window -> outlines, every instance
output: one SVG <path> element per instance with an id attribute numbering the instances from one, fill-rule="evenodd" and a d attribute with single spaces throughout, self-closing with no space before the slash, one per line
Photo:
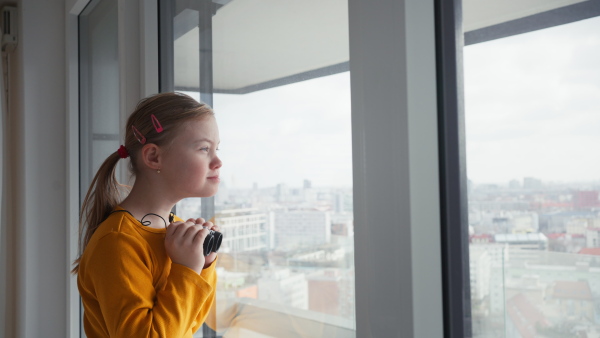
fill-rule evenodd
<path id="1" fill-rule="evenodd" d="M 596 155 L 600 137 L 597 131 L 600 126 L 600 63 L 600 17 L 595 17 L 573 22 L 561 22 L 539 30 L 534 27 L 518 34 L 471 44 L 464 48 L 465 115 L 467 160 L 471 306 L 473 325 L 473 337 L 501 337 L 517 335 L 565 336 L 596 332 L 600 327 L 593 317 L 580 316 L 574 304 L 593 303 L 597 308 L 600 291 L 595 282 L 600 276 L 600 270 L 593 267 L 594 255 L 598 255 L 596 239 L 600 216 L 600 157 Z M 467 2 L 465 8 L 465 27 L 485 36 L 485 28 L 476 25 L 485 21 L 468 20 L 485 10 Z M 526 26 L 532 8 L 522 8 L 513 18 Z M 474 34 L 467 33 L 467 43 L 475 41 Z M 566 10 L 553 12 L 565 16 L 571 14 Z M 480 258 L 483 251 L 489 255 L 485 262 Z M 506 9 L 498 2 L 498 14 Z M 490 15 L 487 19 L 494 21 L 497 17 Z M 493 36 L 491 27 L 486 33 Z M 490 240 L 482 244 L 482 237 Z"/>

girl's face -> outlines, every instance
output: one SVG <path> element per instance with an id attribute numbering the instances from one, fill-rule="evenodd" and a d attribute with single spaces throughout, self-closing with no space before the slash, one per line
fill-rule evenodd
<path id="1" fill-rule="evenodd" d="M 172 143 L 165 148 L 164 160 L 160 175 L 164 175 L 171 187 L 170 191 L 181 198 L 194 197 L 208 197 L 217 194 L 219 182 L 219 170 L 222 164 L 216 153 L 220 140 L 216 121 L 213 115 L 190 121 L 185 124 L 174 138 Z"/>

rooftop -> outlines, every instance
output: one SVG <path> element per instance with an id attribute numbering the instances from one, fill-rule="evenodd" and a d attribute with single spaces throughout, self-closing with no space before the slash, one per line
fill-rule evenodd
<path id="1" fill-rule="evenodd" d="M 590 255 L 596 255 L 600 256 L 600 248 L 583 248 L 578 252 L 579 254 Z"/>
<path id="2" fill-rule="evenodd" d="M 498 234 L 494 235 L 495 242 L 500 243 L 534 243 L 547 242 L 547 238 L 544 234 L 540 233 L 528 233 L 524 234 Z"/>

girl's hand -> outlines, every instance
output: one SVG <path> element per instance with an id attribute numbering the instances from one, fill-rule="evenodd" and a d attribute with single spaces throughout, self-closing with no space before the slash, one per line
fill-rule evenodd
<path id="1" fill-rule="evenodd" d="M 168 255 L 174 263 L 180 264 L 188 267 L 200 274 L 205 265 L 206 258 L 203 254 L 203 246 L 204 240 L 210 232 L 193 222 L 187 222 L 175 222 L 170 224 L 167 228 L 165 239 L 165 248 Z"/>
<path id="2" fill-rule="evenodd" d="M 201 225 L 209 230 L 218 231 L 216 232 L 221 232 L 219 227 L 215 225 L 211 222 L 204 222 L 204 220 L 200 218 L 198 219 L 197 220 L 197 224 L 201 224 Z M 204 268 L 206 268 L 210 266 L 216 258 L 217 257 L 217 253 L 216 252 L 212 252 L 207 256 L 205 257 L 205 261 Z M 202 221 L 201 223 L 199 222 Z"/>

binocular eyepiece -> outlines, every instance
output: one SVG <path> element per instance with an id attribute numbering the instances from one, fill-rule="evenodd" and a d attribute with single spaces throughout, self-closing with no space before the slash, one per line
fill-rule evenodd
<path id="1" fill-rule="evenodd" d="M 221 232 L 218 232 L 213 230 L 209 230 L 209 233 L 205 239 L 203 244 L 203 248 L 204 256 L 208 256 L 210 253 L 218 251 L 221 245 L 222 240 L 223 236 Z"/>

